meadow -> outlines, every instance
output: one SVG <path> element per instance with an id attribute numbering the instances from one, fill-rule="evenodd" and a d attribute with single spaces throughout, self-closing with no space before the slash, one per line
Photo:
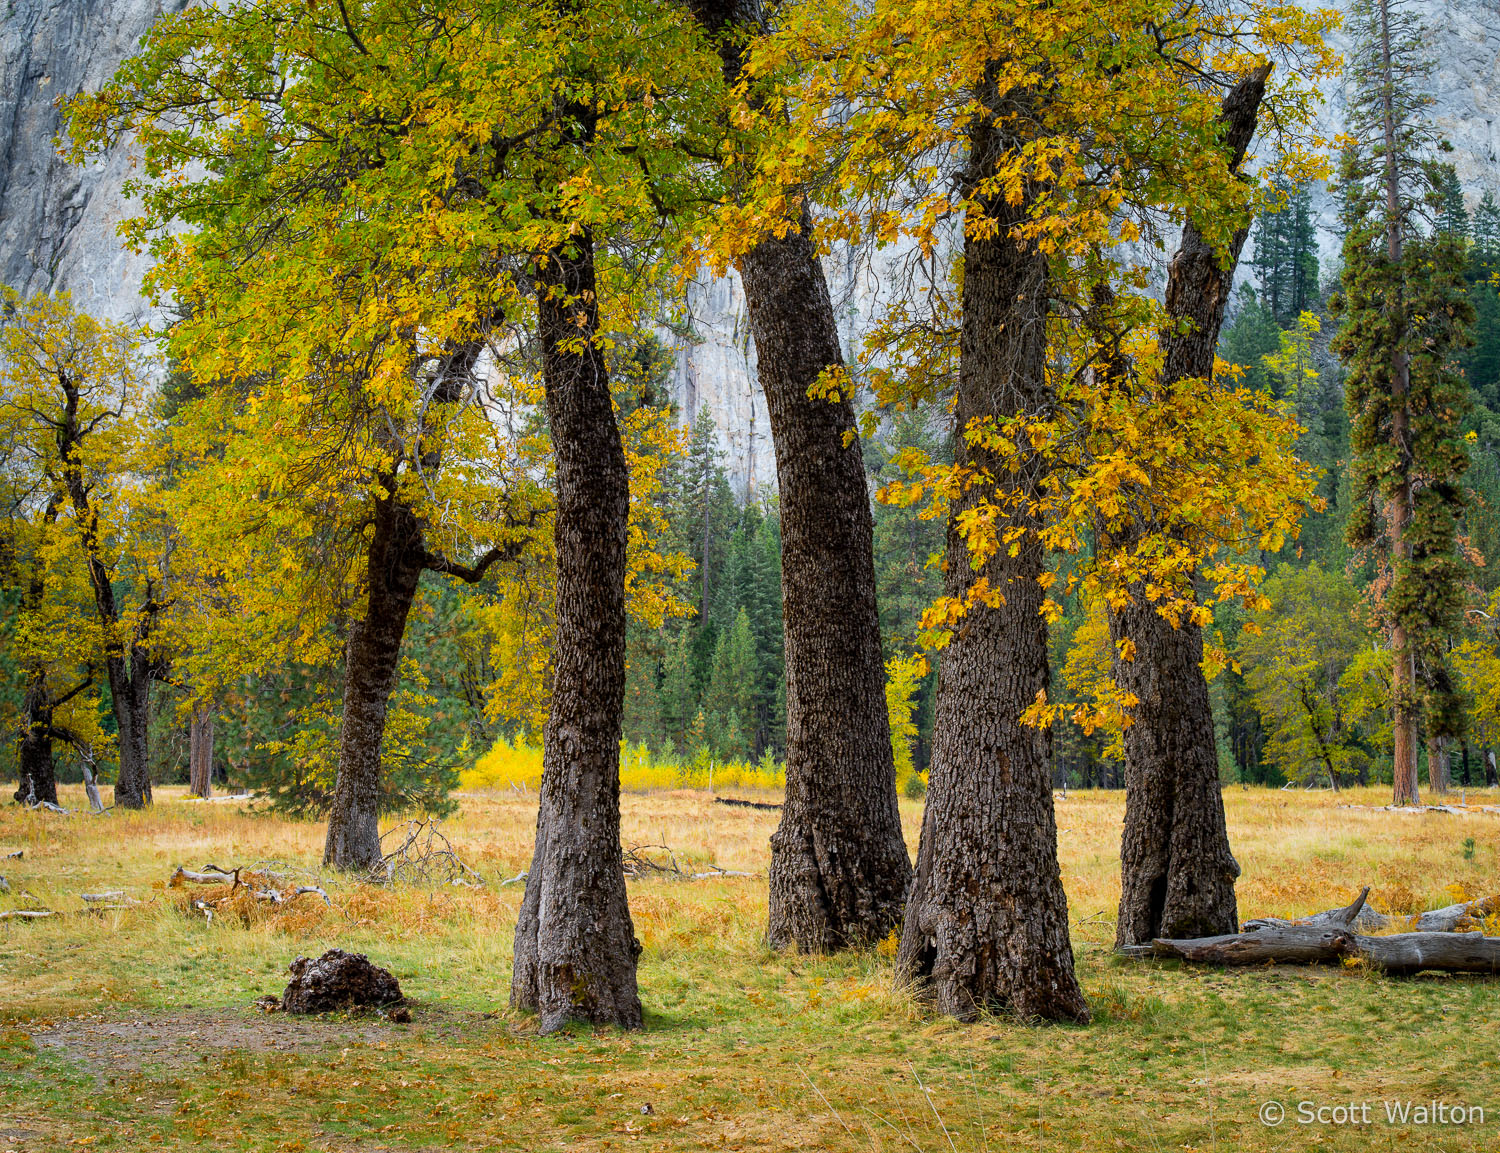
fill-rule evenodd
<path id="1" fill-rule="evenodd" d="M 627 793 L 622 797 L 624 843 L 668 846 L 689 873 L 715 866 L 755 875 L 690 881 L 650 876 L 629 881 L 647 1023 L 639 1034 L 576 1029 L 546 1039 L 507 1005 L 512 931 L 527 862 L 535 820 L 535 793 L 522 787 L 464 791 L 443 832 L 486 882 L 480 887 L 364 884 L 329 879 L 330 905 L 309 894 L 285 907 L 205 920 L 168 881 L 176 865 L 276 863 L 317 873 L 324 827 L 252 812 L 239 802 L 196 803 L 165 787 L 150 810 L 89 818 L 0 806 L 0 910 L 44 906 L 69 915 L 35 922 L 0 921 L 0 1153 L 80 1148 L 376 1151 L 524 1149 L 1131 1150 L 1495 1150 L 1500 1143 L 1500 980 L 1464 977 L 1385 978 L 1358 967 L 1224 972 L 1112 956 L 1122 793 L 1072 792 L 1056 801 L 1077 965 L 1095 1017 L 1089 1027 L 1033 1027 L 999 1014 L 971 1026 L 932 1016 L 892 981 L 890 945 L 831 957 L 771 953 L 763 941 L 771 810 L 722 805 L 704 788 Z M 1377 908 L 1410 912 L 1500 890 L 1496 856 L 1500 795 L 1471 792 L 1468 813 L 1382 811 L 1388 789 L 1307 792 L 1233 787 L 1225 793 L 1242 916 L 1299 915 L 1341 904 L 1368 883 Z M 295 1018 L 256 1011 L 254 997 L 280 991 L 292 959 L 336 946 L 362 952 L 397 974 L 413 1005 L 409 1025 L 370 1016 Z M 1459 1125 L 1387 1124 L 1382 1101 L 1481 1106 L 1486 1119 Z M 1298 1102 L 1326 1108 L 1369 1102 L 1369 1123 L 1298 1122 Z M 79 894 L 121 888 L 140 905 L 88 915 Z M 921 802 L 902 800 L 908 844 L 915 851 Z M 1258 1111 L 1272 1100 L 1287 1110 L 1281 1126 L 1263 1125 Z M 775 803 L 775 791 L 735 788 L 735 797 Z M 64 789 L 64 805 L 83 806 L 81 790 Z"/>

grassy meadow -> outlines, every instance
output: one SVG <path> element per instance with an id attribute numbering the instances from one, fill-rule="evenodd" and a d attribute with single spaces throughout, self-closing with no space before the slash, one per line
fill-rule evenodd
<path id="1" fill-rule="evenodd" d="M 286 908 L 204 920 L 166 882 L 176 865 L 267 863 L 318 870 L 324 828 L 248 812 L 241 803 L 194 803 L 164 787 L 147 813 L 72 817 L 0 805 L 0 910 L 40 905 L 70 914 L 41 922 L 0 922 L 0 1153 L 74 1149 L 361 1150 L 1015 1150 L 1494 1150 L 1500 1147 L 1500 980 L 1435 976 L 1390 980 L 1361 969 L 1269 968 L 1229 973 L 1112 957 L 1122 793 L 1074 792 L 1057 800 L 1061 858 L 1082 982 L 1096 1017 L 1089 1027 L 1030 1027 L 1001 1015 L 969 1027 L 929 1015 L 892 981 L 890 946 L 834 957 L 774 954 L 763 943 L 768 844 L 778 813 L 719 805 L 705 789 L 627 793 L 622 800 L 625 843 L 670 846 L 680 863 L 752 872 L 756 876 L 692 881 L 647 877 L 629 882 L 648 1025 L 637 1034 L 581 1029 L 545 1039 L 507 1005 L 512 932 L 522 886 L 500 884 L 527 867 L 536 797 L 513 788 L 466 792 L 443 831 L 487 883 L 479 888 L 329 884 L 331 908 L 309 894 Z M 1366 882 L 1378 907 L 1409 912 L 1500 890 L 1496 859 L 1500 796 L 1479 792 L 1467 814 L 1381 812 L 1387 789 L 1317 793 L 1232 788 L 1225 793 L 1233 845 L 1241 865 L 1240 916 L 1305 914 L 1347 901 Z M 413 1005 L 410 1025 L 354 1015 L 314 1019 L 259 1014 L 252 999 L 281 990 L 290 960 L 335 946 L 362 952 L 396 972 Z M 1387 1124 L 1379 1102 L 1434 1100 L 1486 1109 L 1483 1124 Z M 1325 1107 L 1370 1102 L 1370 1124 L 1298 1123 L 1297 1102 Z M 127 910 L 86 915 L 79 893 L 121 888 L 142 903 Z M 902 801 L 909 847 L 916 848 L 921 802 Z M 1274 1100 L 1288 1111 L 1280 1127 L 1263 1126 L 1257 1110 Z"/>

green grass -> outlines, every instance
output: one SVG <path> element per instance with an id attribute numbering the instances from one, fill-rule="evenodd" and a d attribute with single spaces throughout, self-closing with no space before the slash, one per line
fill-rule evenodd
<path id="1" fill-rule="evenodd" d="M 318 828 L 162 801 L 153 814 L 100 821 L 0 814 L 0 851 L 25 843 L 27 858 L 6 864 L 14 907 L 23 888 L 62 909 L 85 882 L 126 888 L 148 904 L 123 914 L 0 927 L 0 1152 L 79 1148 L 252 1150 L 719 1149 L 952 1150 L 1495 1150 L 1500 1136 L 1500 986 L 1477 978 L 1384 979 L 1358 968 L 1224 972 L 1118 961 L 1108 950 L 1108 926 L 1081 926 L 1075 935 L 1079 972 L 1096 1017 L 1089 1027 L 1031 1027 L 1000 1016 L 969 1027 L 929 1015 L 892 984 L 888 950 L 824 958 L 771 953 L 761 942 L 765 881 L 631 882 L 647 1028 L 636 1034 L 579 1029 L 546 1039 L 506 1004 L 517 886 L 478 891 L 333 889 L 335 904 L 244 924 L 184 916 L 172 891 L 151 889 L 177 863 L 314 857 Z M 279 991 L 292 958 L 333 945 L 365 952 L 394 971 L 415 1003 L 409 1026 L 367 1017 L 291 1018 L 254 1012 L 253 997 Z M 736 867 L 774 820 L 671 796 L 627 800 L 627 821 L 650 833 Z M 489 875 L 514 875 L 526 813 L 467 802 L 453 834 Z M 1454 818 L 1437 830 L 1405 815 L 1387 815 L 1385 840 L 1360 831 L 1373 848 L 1404 838 L 1408 860 L 1446 859 L 1472 821 L 1485 852 L 1493 842 L 1494 819 Z M 1298 847 L 1282 869 L 1331 868 L 1326 840 L 1293 834 L 1331 818 L 1309 798 L 1276 798 L 1274 841 Z M 1446 1129 L 1386 1126 L 1378 1101 L 1433 1099 L 1486 1107 L 1486 1124 Z M 1297 1101 L 1371 1101 L 1377 1125 L 1297 1125 Z M 1064 855 L 1078 920 L 1104 899 L 1081 870 L 1105 848 L 1081 843 Z M 1279 1129 L 1262 1126 L 1256 1112 L 1265 1100 L 1284 1102 L 1290 1116 Z M 1368 871 L 1371 850 L 1340 845 Z M 1435 872 L 1428 904 L 1452 881 Z M 1256 811 L 1237 801 L 1230 819 Z"/>

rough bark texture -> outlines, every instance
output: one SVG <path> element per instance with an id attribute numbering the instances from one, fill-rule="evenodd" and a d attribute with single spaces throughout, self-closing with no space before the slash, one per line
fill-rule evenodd
<path id="1" fill-rule="evenodd" d="M 875 594 L 871 511 L 851 400 L 808 399 L 808 388 L 827 367 L 841 365 L 832 306 L 805 212 L 799 230 L 758 244 L 740 262 L 775 446 L 781 507 L 783 616 L 785 624 L 787 715 L 786 796 L 780 825 L 771 840 L 769 935 L 773 947 L 793 944 L 804 950 L 828 950 L 878 941 L 898 926 L 911 877 L 911 864 L 901 831 Z"/>
<path id="2" fill-rule="evenodd" d="M 547 412 L 556 463 L 557 610 L 552 701 L 544 733 L 544 760 L 535 845 L 515 934 L 511 1004 L 539 1013 L 541 1031 L 553 1032 L 571 1019 L 637 1028 L 643 1023 L 635 973 L 639 951 L 626 896 L 619 831 L 619 753 L 624 697 L 626 620 L 624 602 L 629 476 L 611 403 L 606 365 L 591 339 L 598 328 L 592 236 L 583 231 L 566 250 L 555 250 L 539 259 L 535 273 Z"/>
<path id="3" fill-rule="evenodd" d="M 932 765 L 916 873 L 897 956 L 898 971 L 921 982 L 940 1011 L 968 1021 L 984 1007 L 1007 1008 L 1027 1018 L 1085 1021 L 1089 1014 L 1074 974 L 1065 895 L 1060 878 L 1050 776 L 1050 731 L 1021 723 L 1021 714 L 1049 684 L 1047 629 L 1040 612 L 1044 555 L 1033 530 L 1025 533 L 1014 556 L 1003 548 L 976 572 L 955 521 L 975 497 L 956 499 L 950 515 L 946 560 L 947 595 L 960 597 L 982 576 L 1005 600 L 996 608 L 977 603 L 960 622 L 941 657 Z M 982 209 L 998 226 L 993 237 L 965 237 L 961 358 L 955 415 L 955 458 L 960 467 L 995 471 L 1001 502 L 1034 494 L 1046 465 L 1037 457 L 1010 472 L 961 435 L 971 419 L 1044 413 L 1052 400 L 1044 371 L 1048 260 L 1009 232 L 1027 216 L 1028 198 L 1013 206 L 995 198 Z M 986 120 L 970 133 L 969 186 L 992 170 L 1004 150 L 1018 146 Z M 993 88 L 980 94 L 995 106 Z M 1036 529 L 1022 514 L 1021 527 Z"/>
<path id="4" fill-rule="evenodd" d="M 1112 639 L 1130 638 L 1134 644 L 1134 659 L 1114 663 L 1117 684 L 1138 698 L 1131 725 L 1124 730 L 1127 802 L 1122 847 L 1122 892 L 1117 921 L 1116 946 L 1140 945 L 1160 936 L 1200 936 L 1232 931 L 1238 926 L 1234 884 L 1240 870 L 1230 851 L 1218 775 L 1218 760 L 1208 686 L 1201 670 L 1202 639 L 1200 627 L 1184 617 L 1174 629 L 1137 585 L 1124 609 L 1110 614 Z M 1189 220 L 1169 269 L 1166 304 L 1173 321 L 1190 320 L 1190 329 L 1163 334 L 1164 383 L 1209 376 L 1237 261 L 1248 229 L 1235 233 L 1225 263 Z M 1237 168 L 1253 135 L 1268 72 L 1262 71 L 1247 77 L 1227 95 L 1221 113 L 1231 169 Z"/>
<path id="5" fill-rule="evenodd" d="M 886 703 L 873 563 L 873 524 L 851 397 L 809 399 L 809 388 L 826 369 L 843 366 L 837 328 L 825 276 L 813 243 L 811 219 L 804 207 L 797 228 L 783 238 L 767 237 L 737 262 L 749 307 L 759 380 L 765 395 L 777 461 L 782 531 L 782 576 L 787 722 L 786 796 L 782 819 L 771 841 L 768 935 L 772 945 L 819 952 L 881 940 L 899 924 L 912 872 L 901 829 Z M 754 0 L 689 0 L 689 8 L 710 33 L 722 36 L 724 71 L 731 81 L 739 75 L 744 30 L 762 27 L 760 5 Z"/>
<path id="6" fill-rule="evenodd" d="M 211 796 L 211 782 L 214 741 L 214 716 L 211 710 L 205 707 L 194 710 L 190 721 L 189 760 L 190 780 L 188 794 L 206 799 Z"/>
<path id="7" fill-rule="evenodd" d="M 13 799 L 24 804 L 42 802 L 58 804 L 53 753 L 52 725 L 53 707 L 44 672 L 37 670 L 29 678 L 23 704 L 22 724 L 18 752 L 19 782 Z"/>
<path id="8" fill-rule="evenodd" d="M 289 968 L 291 978 L 283 993 L 280 1006 L 286 1012 L 296 1014 L 322 1013 L 361 1007 L 374 1007 L 400 1003 L 404 997 L 396 978 L 390 971 L 375 965 L 364 954 L 353 954 L 332 948 L 318 958 L 298 957 Z"/>
<path id="9" fill-rule="evenodd" d="M 375 503 L 373 530 L 367 558 L 367 604 L 365 617 L 352 625 L 346 645 L 345 679 L 338 767 L 325 847 L 325 864 L 341 869 L 371 871 L 382 862 L 378 825 L 382 747 L 389 697 L 395 685 L 405 625 L 427 558 L 420 521 L 398 495 L 396 477 L 390 476 L 383 482 L 388 495 Z"/>

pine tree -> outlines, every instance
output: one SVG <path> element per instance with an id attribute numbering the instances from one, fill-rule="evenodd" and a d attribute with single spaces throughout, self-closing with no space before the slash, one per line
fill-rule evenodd
<path id="1" fill-rule="evenodd" d="M 1262 299 L 1279 325 L 1287 326 L 1316 302 L 1319 269 L 1316 234 L 1312 221 L 1310 192 L 1305 188 L 1292 189 L 1284 185 L 1279 190 L 1287 199 L 1280 212 L 1263 214 L 1256 222 L 1252 265 L 1261 283 Z"/>
<path id="2" fill-rule="evenodd" d="M 1464 295 L 1462 242 L 1450 235 L 1422 233 L 1420 221 L 1441 206 L 1442 171 L 1427 155 L 1434 136 L 1422 113 L 1430 101 L 1422 89 L 1430 67 L 1423 53 L 1422 27 L 1400 0 L 1358 0 L 1353 15 L 1359 49 L 1353 55 L 1349 133 L 1354 141 L 1344 152 L 1339 173 L 1344 235 L 1342 286 L 1331 306 L 1343 323 L 1332 346 L 1347 367 L 1346 402 L 1350 416 L 1355 502 L 1347 532 L 1351 544 L 1374 552 L 1386 583 L 1383 608 L 1391 653 L 1395 804 L 1417 804 L 1418 726 L 1425 704 L 1430 733 L 1456 737 L 1463 719 L 1447 668 L 1446 639 L 1461 613 L 1461 564 L 1454 545 L 1462 499 L 1458 480 L 1469 463 L 1460 435 L 1468 391 L 1451 358 L 1465 343 L 1473 312 Z"/>
<path id="3" fill-rule="evenodd" d="M 1491 190 L 1486 190 L 1475 210 L 1471 225 L 1472 248 L 1471 253 L 1471 276 L 1477 279 L 1487 279 L 1500 269 L 1500 206 Z"/>
<path id="4" fill-rule="evenodd" d="M 1437 166 L 1437 178 L 1434 189 L 1438 204 L 1435 231 L 1440 234 L 1451 236 L 1466 244 L 1471 235 L 1471 223 L 1455 168 L 1450 162 Z"/>
<path id="5" fill-rule="evenodd" d="M 1249 387 L 1258 390 L 1271 388 L 1270 377 L 1263 358 L 1278 351 L 1281 330 L 1271 310 L 1248 283 L 1239 287 L 1234 316 L 1222 333 L 1218 349 L 1219 356 L 1228 363 L 1243 369 L 1242 381 Z"/>

